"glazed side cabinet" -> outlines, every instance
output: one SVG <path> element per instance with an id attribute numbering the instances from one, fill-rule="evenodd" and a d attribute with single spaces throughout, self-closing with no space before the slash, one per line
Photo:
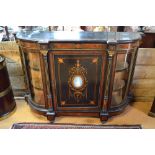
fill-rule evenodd
<path id="1" fill-rule="evenodd" d="M 46 116 L 52 122 L 56 116 L 81 116 L 100 117 L 101 121 L 105 121 L 112 116 L 120 113 L 132 99 L 132 95 L 130 92 L 130 87 L 134 71 L 138 48 L 140 43 L 141 36 L 137 33 L 132 33 L 94 32 L 21 32 L 16 35 L 16 40 L 19 45 L 27 81 L 28 94 L 26 95 L 26 99 L 30 106 L 36 111 Z"/>

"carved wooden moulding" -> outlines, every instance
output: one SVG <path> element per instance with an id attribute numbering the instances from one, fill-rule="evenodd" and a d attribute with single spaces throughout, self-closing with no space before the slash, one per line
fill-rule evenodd
<path id="1" fill-rule="evenodd" d="M 26 99 L 32 108 L 38 112 L 47 116 L 50 121 L 54 120 L 55 116 L 91 116 L 100 117 L 101 121 L 106 121 L 109 117 L 120 113 L 130 101 L 132 96 L 130 92 L 130 87 L 133 75 L 136 60 L 137 52 L 141 37 L 138 33 L 115 33 L 111 32 L 107 33 L 103 32 L 21 32 L 16 35 L 16 39 L 19 44 L 25 71 L 25 75 L 27 79 L 27 86 L 29 89 L 29 93 L 26 97 Z"/>

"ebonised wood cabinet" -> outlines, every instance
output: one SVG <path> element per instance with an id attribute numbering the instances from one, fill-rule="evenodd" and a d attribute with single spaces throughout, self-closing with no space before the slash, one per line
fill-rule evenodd
<path id="1" fill-rule="evenodd" d="M 43 32 L 32 32 L 24 31 L 26 32 L 21 32 L 16 35 L 16 40 L 20 48 L 23 63 L 27 80 L 27 86 L 29 90 L 29 94 L 26 96 L 26 100 L 33 109 L 40 113 L 45 115 L 50 121 L 54 121 L 55 116 L 85 116 L 100 117 L 101 121 L 106 121 L 109 117 L 120 113 L 130 101 L 131 98 L 130 87 L 134 71 L 138 48 L 140 43 L 141 36 L 137 33 L 113 32 Z"/>

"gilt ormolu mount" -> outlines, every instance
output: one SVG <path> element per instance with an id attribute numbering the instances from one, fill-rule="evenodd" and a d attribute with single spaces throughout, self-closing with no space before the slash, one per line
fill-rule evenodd
<path id="1" fill-rule="evenodd" d="M 47 116 L 50 121 L 54 120 L 55 116 L 85 116 L 100 117 L 101 121 L 106 121 L 109 117 L 117 114 L 121 112 L 129 102 L 131 98 L 130 87 L 132 79 L 139 45 L 141 36 L 137 33 L 91 32 L 21 32 L 16 35 L 16 40 L 19 45 L 21 53 L 27 81 L 27 86 L 29 90 L 29 93 L 26 98 L 30 106 L 35 110 Z"/>

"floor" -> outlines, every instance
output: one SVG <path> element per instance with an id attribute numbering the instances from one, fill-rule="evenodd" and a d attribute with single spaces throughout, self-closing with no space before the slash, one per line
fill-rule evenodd
<path id="1" fill-rule="evenodd" d="M 155 118 L 148 116 L 148 111 L 149 113 L 152 103 L 150 102 L 134 102 L 130 104 L 132 105 L 127 106 L 127 107 L 122 114 L 121 112 L 121 114 L 111 118 L 105 123 L 105 125 L 112 124 L 121 124 L 119 125 L 126 124 L 141 124 L 143 129 L 151 129 L 151 128 L 155 129 Z M 17 107 L 16 108 L 9 116 L 0 119 L 0 128 L 3 129 L 10 129 L 13 123 L 30 122 L 41 122 L 48 123 L 49 121 L 44 116 L 37 114 L 31 110 L 27 103 L 23 100 L 16 100 Z M 67 123 L 86 124 L 101 124 L 100 120 L 99 118 L 85 117 L 56 117 L 55 122 L 56 123 Z"/>

